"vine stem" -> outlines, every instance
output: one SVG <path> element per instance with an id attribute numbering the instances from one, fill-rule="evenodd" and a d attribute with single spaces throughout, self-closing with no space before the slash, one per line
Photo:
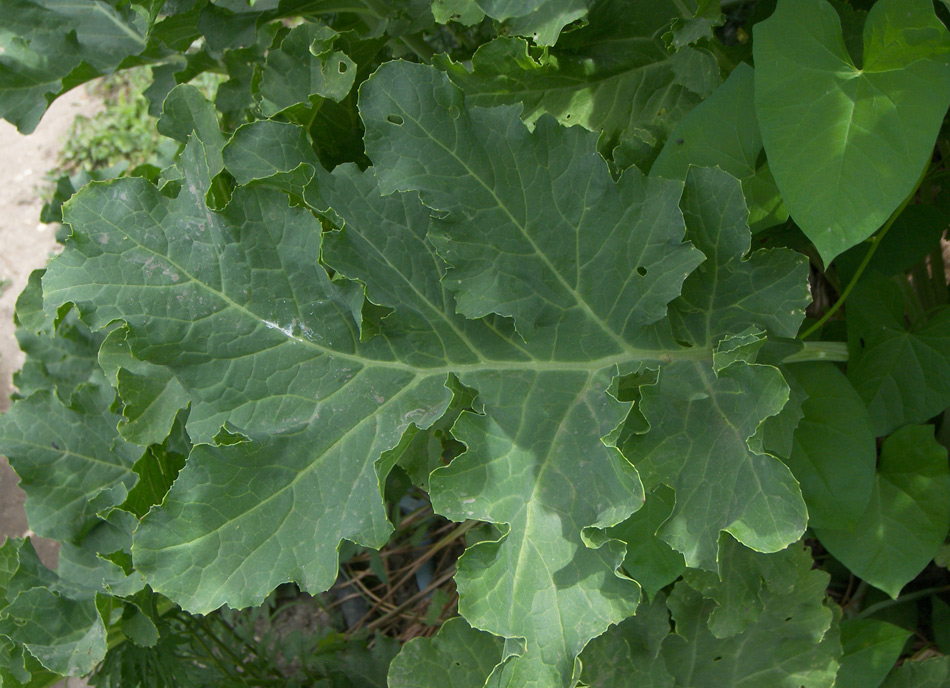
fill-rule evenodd
<path id="1" fill-rule="evenodd" d="M 435 55 L 435 51 L 419 36 L 415 35 L 410 35 L 406 36 L 400 36 L 398 40 L 421 59 L 424 63 L 429 64 Z"/>
<path id="2" fill-rule="evenodd" d="M 895 599 L 885 600 L 869 606 L 852 618 L 859 619 L 870 616 L 879 611 L 895 605 L 916 600 L 920 598 L 950 590 L 950 586 L 944 585 L 945 586 L 934 587 L 921 590 L 901 596 Z"/>
<path id="3" fill-rule="evenodd" d="M 803 342 L 804 346 L 801 350 L 783 359 L 781 363 L 790 363 L 812 361 L 821 361 L 844 362 L 848 360 L 848 352 L 846 342 L 822 341 L 811 341 L 809 342 Z"/>
<path id="4" fill-rule="evenodd" d="M 823 326 L 842 306 L 854 288 L 884 238 L 897 219 L 913 199 L 926 176 L 929 166 L 928 164 L 924 169 L 911 192 L 891 215 L 887 221 L 873 237 L 869 248 L 853 276 L 835 303 L 821 318 L 800 335 L 800 339 L 805 339 Z"/>

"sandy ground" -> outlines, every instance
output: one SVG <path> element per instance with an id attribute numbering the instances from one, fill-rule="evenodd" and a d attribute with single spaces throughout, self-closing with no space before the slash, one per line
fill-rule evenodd
<path id="1" fill-rule="evenodd" d="M 8 408 L 12 373 L 21 366 L 23 358 L 14 336 L 13 317 L 16 298 L 25 285 L 31 271 L 44 266 L 56 247 L 55 226 L 40 224 L 39 219 L 41 204 L 37 191 L 43 184 L 45 173 L 55 165 L 57 154 L 75 116 L 79 114 L 93 115 L 98 105 L 80 88 L 68 93 L 53 104 L 33 134 L 23 137 L 6 121 L 0 120 L 0 226 L 0 279 L 11 282 L 0 294 L 0 413 Z M 27 534 L 28 529 L 23 508 L 24 496 L 17 484 L 17 477 L 7 464 L 5 458 L 0 457 L 0 541 L 6 536 L 15 537 Z M 39 554 L 47 565 L 55 566 L 57 551 L 52 542 L 34 540 Z"/>

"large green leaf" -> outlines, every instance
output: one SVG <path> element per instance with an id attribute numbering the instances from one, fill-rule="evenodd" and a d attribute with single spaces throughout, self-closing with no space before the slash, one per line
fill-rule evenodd
<path id="1" fill-rule="evenodd" d="M 390 666 L 388 680 L 389 688 L 482 688 L 489 674 L 502 659 L 503 643 L 498 637 L 473 629 L 463 618 L 453 618 L 445 622 L 433 638 L 417 638 L 405 644 Z"/>
<path id="2" fill-rule="evenodd" d="M 0 31 L 0 116 L 12 122 L 25 134 L 32 131 L 53 99 L 78 84 L 115 69 L 126 57 L 141 53 L 146 47 L 147 20 L 126 3 L 92 0 L 65 3 L 57 0 L 4 0 L 1 6 L 4 18 Z"/>
<path id="3" fill-rule="evenodd" d="M 593 641 L 582 657 L 585 669 L 584 676 L 593 688 L 610 688 L 634 685 L 655 688 L 705 688 L 709 686 L 807 688 L 831 688 L 834 683 L 840 646 L 832 611 L 825 604 L 826 574 L 811 569 L 812 560 L 805 549 L 797 545 L 778 555 L 761 555 L 736 549 L 736 554 L 744 560 L 747 578 L 760 581 L 757 591 L 749 591 L 758 608 L 743 630 L 718 638 L 710 629 L 712 616 L 730 596 L 731 583 L 725 579 L 718 586 L 710 576 L 702 594 L 686 581 L 679 582 L 666 602 L 675 623 L 675 633 L 669 633 L 669 622 L 662 608 L 662 594 L 644 613 L 650 615 L 641 620 L 640 614 Z M 784 565 L 772 569 L 777 556 Z"/>
<path id="4" fill-rule="evenodd" d="M 665 642 L 670 635 L 671 625 L 666 596 L 660 592 L 650 604 L 641 605 L 636 616 L 629 619 L 592 641 L 582 656 L 583 666 L 582 678 L 592 688 L 619 688 L 633 685 L 651 688 L 675 688 L 674 679 L 667 669 L 662 651 Z"/>
<path id="5" fill-rule="evenodd" d="M 649 599 L 653 599 L 661 589 L 676 580 L 683 572 L 685 564 L 682 554 L 674 550 L 655 534 L 673 511 L 675 499 L 673 491 L 664 485 L 660 485 L 646 496 L 644 506 L 622 523 L 609 530 L 610 535 L 626 543 L 627 549 L 623 564 L 625 572 L 640 584 Z"/>
<path id="6" fill-rule="evenodd" d="M 449 215 L 433 224 L 428 237 L 452 269 L 445 283 L 455 294 L 457 312 L 471 319 L 494 313 L 512 317 L 519 332 L 535 346 L 543 340 L 537 330 L 570 332 L 571 340 L 552 341 L 553 352 L 582 349 L 590 359 L 624 348 L 649 334 L 648 326 L 664 317 L 667 303 L 678 295 L 683 280 L 703 256 L 683 241 L 682 221 L 676 203 L 682 187 L 675 182 L 647 179 L 633 171 L 614 184 L 593 146 L 594 136 L 577 129 L 562 130 L 550 117 L 539 121 L 534 132 L 529 132 L 518 118 L 516 108 L 467 109 L 462 93 L 443 74 L 410 63 L 388 63 L 361 90 L 361 112 L 366 128 L 366 150 L 375 163 L 381 192 L 418 190 L 425 205 Z"/>
<path id="7" fill-rule="evenodd" d="M 311 99 L 329 98 L 335 101 L 341 101 L 350 90 L 354 82 L 357 66 L 345 53 L 333 49 L 339 35 L 327 26 L 307 23 L 293 29 L 283 40 L 279 48 L 269 51 L 261 76 L 260 89 L 263 113 L 268 117 L 299 105 L 309 106 Z"/>
<path id="8" fill-rule="evenodd" d="M 843 654 L 834 688 L 877 688 L 885 678 L 899 657 L 909 636 L 910 631 L 876 619 L 850 619 L 841 623 L 841 638 Z"/>
<path id="9" fill-rule="evenodd" d="M 940 309 L 925 322 L 910 324 L 905 316 L 904 300 L 899 287 L 894 283 L 872 275 L 860 282 L 849 300 L 847 325 L 849 361 L 847 377 L 866 403 L 875 435 L 883 436 L 904 425 L 925 422 L 950 406 L 950 310 Z"/>
<path id="10" fill-rule="evenodd" d="M 943 656 L 920 661 L 906 661 L 900 666 L 893 669 L 882 684 L 882 688 L 946 688 L 950 679 L 950 658 Z"/>
<path id="11" fill-rule="evenodd" d="M 684 180 L 690 165 L 711 167 L 717 166 L 743 181 L 743 191 L 750 214 L 750 225 L 753 231 L 764 229 L 784 221 L 788 214 L 767 164 L 760 157 L 763 147 L 754 108 L 754 70 L 745 63 L 740 63 L 722 86 L 690 112 L 676 125 L 650 171 L 650 175 Z"/>
<path id="12" fill-rule="evenodd" d="M 475 0 L 479 8 L 487 15 L 506 24 L 508 30 L 518 35 L 530 36 L 539 45 L 551 46 L 556 42 L 561 31 L 566 25 L 585 16 L 592 0 Z"/>
<path id="13" fill-rule="evenodd" d="M 119 418 L 107 410 L 114 399 L 112 388 L 87 385 L 79 388 L 66 406 L 49 391 L 40 391 L 16 404 L 9 412 L 0 417 L 0 449 L 20 476 L 21 484 L 27 494 L 26 511 L 31 528 L 38 534 L 60 540 L 69 540 L 80 537 L 96 522 L 95 509 L 88 501 L 102 491 L 118 485 L 130 488 L 136 479 L 131 466 L 144 453 L 142 449 L 124 441 L 116 435 L 115 428 Z"/>
<path id="14" fill-rule="evenodd" d="M 947 464 L 947 450 L 935 441 L 932 426 L 907 426 L 894 433 L 883 444 L 877 477 L 869 504 L 856 525 L 850 529 L 816 529 L 816 533 L 824 546 L 856 575 L 894 597 L 931 561 L 945 538 L 950 527 L 950 503 L 946 500 L 950 487 L 950 471 Z"/>
<path id="15" fill-rule="evenodd" d="M 678 4 L 667 0 L 652 0 L 646 3 L 629 0 L 611 0 L 595 4 L 587 27 L 568 33 L 544 55 L 534 54 L 524 40 L 504 37 L 481 46 L 471 60 L 471 71 L 442 57 L 435 61 L 476 105 L 523 104 L 522 117 L 530 124 L 547 112 L 567 126 L 579 125 L 602 134 L 601 150 L 609 156 L 621 142 L 630 149 L 631 160 L 645 169 L 658 147 L 683 115 L 716 89 L 721 81 L 714 58 L 707 52 L 688 47 L 671 54 L 662 40 Z"/>
<path id="16" fill-rule="evenodd" d="M 635 463 L 648 488 L 663 482 L 676 490 L 676 505 L 669 520 L 661 528 L 658 535 L 686 556 L 687 565 L 715 570 L 719 532 L 725 530 L 749 546 L 760 551 L 777 551 L 798 538 L 805 528 L 806 512 L 797 483 L 788 468 L 773 456 L 751 448 L 749 441 L 765 418 L 779 414 L 789 397 L 789 388 L 776 368 L 739 362 L 716 371 L 710 361 L 675 361 L 661 370 L 657 384 L 643 388 L 640 410 L 650 425 L 650 432 L 630 436 L 622 450 Z M 783 336 L 793 335 L 809 298 L 802 284 L 806 269 L 802 257 L 789 251 L 759 251 L 746 255 L 750 245 L 746 207 L 738 181 L 720 170 L 696 168 L 688 175 L 682 203 L 690 237 L 709 259 L 684 282 L 683 295 L 671 304 L 671 317 L 678 340 L 702 350 L 729 332 L 743 332 L 750 327 L 760 326 Z M 736 492 L 735 485 L 754 485 L 755 490 Z"/>
<path id="17" fill-rule="evenodd" d="M 696 470 L 716 472 L 729 487 L 729 503 L 712 527 L 677 538 L 678 547 L 714 556 L 719 530 L 729 528 L 742 542 L 764 550 L 780 549 L 801 535 L 805 512 L 797 488 L 781 462 L 750 451 L 745 443 L 762 419 L 780 411 L 789 391 L 777 369 L 751 362 L 765 332 L 787 337 L 797 330 L 807 298 L 804 260 L 787 251 L 747 253 L 750 235 L 739 181 L 718 170 L 696 171 L 687 178 L 688 192 L 680 211 L 681 183 L 628 173 L 615 183 L 595 149 L 596 135 L 541 119 L 530 133 L 514 108 L 471 109 L 443 73 L 417 65 L 396 62 L 382 67 L 360 90 L 372 171 L 341 164 L 331 175 L 320 167 L 310 143 L 290 124 L 262 123 L 244 127 L 219 157 L 217 139 L 195 126 L 181 157 L 177 197 L 136 178 L 89 186 L 64 207 L 74 234 L 43 280 L 49 312 L 69 301 L 95 330 L 121 321 L 103 363 L 123 394 L 125 419 L 143 423 L 141 438 L 166 433 L 175 406 L 188 407 L 186 430 L 196 445 L 163 502 L 145 516 L 132 541 L 133 560 L 153 588 L 194 611 L 256 604 L 278 583 L 293 580 L 315 592 L 335 581 L 339 540 L 379 547 L 390 533 L 380 491 L 401 440 L 437 422 L 450 405 L 449 374 L 477 393 L 478 413 L 462 413 L 453 430 L 468 450 L 429 481 L 434 505 L 453 519 L 479 518 L 500 524 L 502 538 L 473 547 L 459 563 L 460 608 L 475 626 L 506 638 L 506 658 L 493 679 L 520 685 L 568 685 L 577 672 L 575 658 L 590 639 L 633 612 L 639 597 L 637 585 L 617 572 L 625 548 L 602 531 L 628 518 L 644 501 L 637 473 L 612 444 L 631 405 L 611 397 L 615 376 L 660 367 L 659 387 L 701 402 L 704 415 L 643 395 L 647 443 L 663 444 L 666 421 L 688 432 L 706 420 L 722 427 L 723 461 L 713 445 L 690 455 Z M 222 210 L 211 210 L 207 195 L 222 160 L 239 184 Z M 679 504 L 691 502 L 690 484 L 669 480 Z M 656 473 L 647 452 L 634 448 L 628 455 Z M 163 398 L 149 430 L 149 402 Z M 700 251 L 683 242 L 686 223 Z M 769 288 L 759 279 L 789 273 Z M 180 391 L 163 397 L 171 379 Z M 692 273 L 706 254 L 708 268 Z"/>
<path id="18" fill-rule="evenodd" d="M 88 674 L 102 659 L 106 652 L 106 629 L 92 596 L 88 595 L 74 598 L 57 590 L 60 581 L 55 573 L 45 568 L 37 556 L 30 540 L 7 540 L 0 548 L 2 567 L 0 574 L 0 637 L 8 639 L 27 652 L 47 669 L 61 675 L 80 676 Z M 11 669 L 11 665 L 5 663 L 4 669 Z M 18 654 L 21 663 L 24 655 Z M 27 668 L 20 665 L 20 672 Z"/>
<path id="19" fill-rule="evenodd" d="M 809 516 L 809 525 L 814 528 L 846 528 L 856 525 L 868 505 L 873 487 L 877 455 L 874 434 L 864 403 L 846 378 L 837 367 L 829 363 L 806 363 L 783 367 L 784 374 L 792 377 L 808 396 L 802 405 L 803 416 L 795 432 L 793 448 L 785 461 L 801 485 Z"/>
<path id="20" fill-rule="evenodd" d="M 373 464 L 383 451 L 392 447 L 412 421 L 424 427 L 440 415 L 449 398 L 444 371 L 426 372 L 433 350 L 444 353 L 437 333 L 403 348 L 403 357 L 419 361 L 418 367 L 398 359 L 389 343 L 380 339 L 355 356 L 356 323 L 347 304 L 355 285 L 333 285 L 318 264 L 320 225 L 307 211 L 291 209 L 279 193 L 262 189 L 236 193 L 224 215 L 213 214 L 203 200 L 209 183 L 202 145 L 193 139 L 185 153 L 187 174 L 179 197 L 170 200 L 146 183 L 134 180 L 88 190 L 66 208 L 73 226 L 91 232 L 92 243 L 77 229 L 75 252 L 64 254 L 47 286 L 47 298 L 56 299 L 58 280 L 97 326 L 117 315 L 128 323 L 126 340 L 133 355 L 148 359 L 187 391 L 189 432 L 195 441 L 211 442 L 225 421 L 245 432 L 271 434 L 257 443 L 198 448 L 166 500 L 165 511 L 154 511 L 140 529 L 135 551 L 137 565 L 161 588 L 194 608 L 211 609 L 229 600 L 233 605 L 257 603 L 280 580 L 292 576 L 311 589 L 327 588 L 335 577 L 336 561 L 305 539 L 292 548 L 281 543 L 305 521 L 315 524 L 314 534 L 333 551 L 341 536 L 380 546 L 388 532 Z M 222 555 L 201 577 L 179 577 L 188 559 L 215 556 L 222 533 L 229 533 L 240 559 Z M 84 295 L 102 288 L 116 292 L 111 308 L 89 307 Z M 193 491 L 204 491 L 213 479 L 227 508 L 191 496 Z M 282 466 L 260 461 L 273 451 L 284 457 Z M 341 480 L 352 485 L 353 494 L 328 488 Z M 296 503 L 308 514 L 286 519 Z M 171 530 L 160 524 L 180 511 Z M 134 303 L 120 295 L 137 289 Z M 264 533 L 272 551 L 255 538 Z M 365 456 L 366 463 L 351 461 L 353 454 Z M 121 225 L 108 215 L 112 211 L 123 218 Z M 137 204 L 141 211 L 129 213 L 127 204 Z M 165 217 L 165 227 L 155 225 L 155 217 Z M 123 276 L 122 265 L 138 266 Z M 94 255 L 82 258 L 80 244 Z M 334 524 L 324 533 L 317 522 Z M 246 570 L 247 580 L 232 574 Z"/>
<path id="21" fill-rule="evenodd" d="M 463 414 L 452 431 L 468 447 L 468 452 L 447 468 L 434 473 L 430 482 L 435 509 L 455 520 L 475 518 L 508 524 L 510 531 L 502 543 L 484 543 L 470 550 L 460 562 L 457 577 L 462 612 L 472 624 L 502 636 L 525 638 L 528 644 L 525 656 L 511 661 L 500 671 L 518 684 L 557 684 L 571 679 L 572 659 L 591 636 L 634 611 L 637 587 L 615 576 L 622 556 L 615 544 L 592 550 L 580 535 L 584 526 L 614 524 L 639 505 L 641 490 L 635 473 L 617 451 L 607 448 L 600 439 L 622 422 L 626 407 L 605 394 L 610 372 L 569 370 L 508 371 L 503 375 L 486 361 L 481 369 L 458 373 L 462 383 L 477 390 L 479 402 L 491 408 L 491 417 Z M 438 281 L 419 279 L 426 264 L 438 261 L 423 241 L 428 219 L 424 209 L 408 206 L 416 220 L 400 231 L 361 200 L 372 193 L 365 176 L 350 175 L 365 191 L 348 201 L 339 197 L 333 208 L 348 221 L 343 232 L 328 235 L 323 254 L 330 265 L 365 282 L 370 300 L 396 309 L 384 322 L 387 330 L 418 331 L 421 319 L 449 306 L 449 294 Z M 488 342 L 478 323 L 467 322 L 463 336 Z M 568 486 L 593 480 L 593 490 L 576 491 Z M 390 202 L 389 207 L 409 215 L 403 203 Z M 562 658 L 554 667 L 544 656 Z M 554 631 L 560 628 L 573 629 L 569 635 Z M 396 215 L 397 222 L 405 227 L 406 220 Z"/>
<path id="22" fill-rule="evenodd" d="M 756 110 L 771 168 L 792 217 L 817 247 L 825 263 L 872 234 L 909 195 L 930 159 L 932 148 L 950 102 L 950 34 L 935 15 L 932 0 L 880 0 L 872 8 L 865 22 L 863 60 L 857 66 L 845 47 L 837 12 L 825 0 L 781 0 L 772 18 L 756 26 L 754 49 Z"/>

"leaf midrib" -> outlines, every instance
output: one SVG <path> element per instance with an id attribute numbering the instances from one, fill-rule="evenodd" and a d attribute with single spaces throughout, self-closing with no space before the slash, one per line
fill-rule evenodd
<path id="1" fill-rule="evenodd" d="M 286 337 L 286 341 L 299 343 L 317 351 L 323 356 L 334 357 L 360 365 L 404 371 L 417 375 L 491 370 L 574 371 L 594 371 L 610 366 L 621 366 L 626 363 L 647 361 L 660 362 L 670 362 L 674 360 L 711 360 L 711 351 L 702 348 L 684 349 L 637 349 L 626 344 L 601 321 L 564 281 L 562 276 L 554 270 L 545 256 L 532 244 L 561 282 L 594 319 L 623 348 L 617 353 L 596 359 L 572 361 L 536 360 L 508 361 L 490 361 L 468 364 L 447 364 L 440 366 L 422 367 L 401 362 L 375 359 L 328 348 L 313 341 L 279 329 L 268 327 L 267 320 L 231 298 L 222 291 L 198 279 L 187 269 L 169 257 L 147 246 L 94 208 L 84 204 L 84 209 L 111 227 L 117 233 L 127 238 L 139 249 L 153 256 L 179 271 L 184 278 L 172 285 L 155 285 L 164 288 L 180 288 L 190 283 L 197 285 L 231 308 L 248 317 L 267 330 L 278 331 Z M 69 289 L 65 288 L 46 292 L 49 297 Z M 511 214 L 498 199 L 499 204 L 515 222 Z M 80 196 L 72 201 L 77 204 L 84 199 Z"/>
<path id="2" fill-rule="evenodd" d="M 621 351 L 628 350 L 628 344 L 594 312 L 590 306 L 551 262 L 528 231 L 526 226 L 517 219 L 514 214 L 496 193 L 495 189 L 491 186 L 453 150 L 431 135 L 427 128 L 395 99 L 387 93 L 393 106 L 405 115 L 406 119 L 413 122 L 434 144 L 441 148 L 452 158 L 488 193 L 502 212 L 507 216 L 548 270 L 567 293 L 572 296 L 576 304 L 583 310 L 590 320 L 599 326 L 603 332 L 612 339 Z M 516 166 L 517 174 L 521 177 L 521 169 Z M 521 187 L 523 194 L 525 187 L 522 183 Z"/>

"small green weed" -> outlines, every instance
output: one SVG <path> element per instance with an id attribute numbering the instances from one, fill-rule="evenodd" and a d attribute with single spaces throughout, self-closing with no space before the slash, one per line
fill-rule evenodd
<path id="1" fill-rule="evenodd" d="M 80 115 L 73 122 L 67 141 L 61 153 L 61 168 L 73 174 L 81 170 L 98 170 L 126 162 L 130 170 L 159 156 L 168 148 L 167 155 L 173 155 L 178 145 L 157 132 L 155 119 L 148 114 L 148 102 L 144 95 L 145 90 L 151 82 L 150 72 L 144 68 L 133 68 L 107 76 L 90 86 L 90 92 L 103 101 L 104 107 L 101 112 L 91 117 Z"/>

